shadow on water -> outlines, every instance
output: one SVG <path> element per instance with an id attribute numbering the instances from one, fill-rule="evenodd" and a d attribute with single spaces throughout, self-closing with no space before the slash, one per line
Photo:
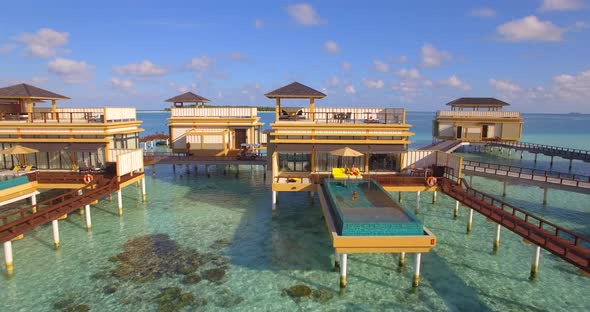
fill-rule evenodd
<path id="1" fill-rule="evenodd" d="M 471 311 L 491 311 L 480 299 L 479 293 L 476 289 L 468 285 L 458 276 L 454 272 L 454 268 L 450 267 L 446 261 L 438 255 L 436 251 L 430 251 L 423 267 L 423 276 L 428 276 L 428 282 L 433 289 L 445 303 L 450 310 Z"/>
<path id="2" fill-rule="evenodd" d="M 323 270 L 330 271 L 332 267 L 331 259 L 332 251 L 331 243 L 327 235 L 317 199 L 313 204 L 307 193 L 290 193 L 284 192 L 279 195 L 279 201 L 275 215 L 272 214 L 270 196 L 260 198 L 256 204 L 246 210 L 235 233 L 232 245 L 229 250 L 229 255 L 233 264 L 255 269 L 268 270 Z"/>

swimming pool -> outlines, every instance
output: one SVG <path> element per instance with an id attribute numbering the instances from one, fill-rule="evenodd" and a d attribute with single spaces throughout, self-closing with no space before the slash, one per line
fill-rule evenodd
<path id="1" fill-rule="evenodd" d="M 415 215 L 399 206 L 395 200 L 376 182 L 372 179 L 364 180 L 338 180 L 326 179 L 323 184 L 330 206 L 330 210 L 334 217 L 338 234 L 345 236 L 373 236 L 406 235 L 423 235 L 423 225 Z"/>

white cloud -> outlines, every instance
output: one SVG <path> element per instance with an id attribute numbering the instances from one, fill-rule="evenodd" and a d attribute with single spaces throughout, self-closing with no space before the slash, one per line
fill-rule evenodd
<path id="1" fill-rule="evenodd" d="M 339 81 L 338 77 L 334 76 L 330 78 L 327 82 L 328 85 L 332 87 L 338 86 L 339 82 Z"/>
<path id="2" fill-rule="evenodd" d="M 380 89 L 384 87 L 384 81 L 382 80 L 364 79 L 363 78 L 363 82 L 367 88 L 372 89 Z"/>
<path id="3" fill-rule="evenodd" d="M 323 46 L 324 51 L 325 51 L 332 54 L 336 54 L 340 53 L 340 48 L 338 44 L 334 41 L 332 40 L 328 40 L 330 41 L 326 41 Z"/>
<path id="4" fill-rule="evenodd" d="M 69 83 L 79 83 L 84 82 L 90 79 L 92 75 L 92 70 L 91 66 L 84 61 L 77 61 L 69 59 L 61 58 L 56 58 L 48 63 L 48 71 L 60 77 L 64 82 Z"/>
<path id="5" fill-rule="evenodd" d="M 555 94 L 555 96 L 568 102 L 578 102 L 587 104 L 587 99 L 590 98 L 590 69 L 576 75 L 562 74 L 554 77 L 553 79 L 554 85 L 552 90 Z"/>
<path id="6" fill-rule="evenodd" d="M 422 67 L 435 67 L 440 66 L 443 62 L 448 61 L 452 59 L 452 55 L 450 53 L 436 49 L 433 45 L 429 44 L 424 44 L 421 50 L 422 56 Z"/>
<path id="7" fill-rule="evenodd" d="M 26 50 L 29 55 L 36 57 L 48 58 L 56 55 L 59 48 L 67 43 L 69 35 L 67 32 L 60 32 L 47 28 L 41 28 L 35 34 L 25 33 L 21 34 L 18 38 L 19 41 L 23 42 L 27 45 Z"/>
<path id="8" fill-rule="evenodd" d="M 121 79 L 116 77 L 113 77 L 109 83 L 109 86 L 114 89 L 118 89 L 124 91 L 129 91 L 133 89 L 134 85 L 134 83 L 130 80 Z"/>
<path id="9" fill-rule="evenodd" d="M 212 65 L 213 61 L 210 57 L 206 56 L 198 56 L 200 57 L 196 57 L 192 58 L 191 63 L 187 66 L 189 70 L 201 71 L 205 71 L 210 68 L 211 64 Z"/>
<path id="10" fill-rule="evenodd" d="M 501 80 L 493 79 L 493 78 L 489 80 L 490 85 L 497 91 L 501 93 L 514 93 L 522 91 L 521 87 L 515 83 L 511 82 L 507 80 Z"/>
<path id="11" fill-rule="evenodd" d="M 127 75 L 143 77 L 148 77 L 159 76 L 164 75 L 167 71 L 165 67 L 156 65 L 148 60 L 144 60 L 138 64 L 130 64 L 122 66 L 115 66 L 114 71 L 119 75 Z"/>
<path id="12" fill-rule="evenodd" d="M 244 61 L 248 59 L 245 55 L 239 52 L 234 52 L 229 55 L 229 56 L 231 59 L 239 61 Z"/>
<path id="13" fill-rule="evenodd" d="M 450 77 L 446 79 L 439 82 L 439 84 L 443 86 L 462 90 L 467 91 L 471 89 L 471 88 L 468 84 L 461 80 L 455 75 L 451 75 Z"/>
<path id="14" fill-rule="evenodd" d="M 408 57 L 406 56 L 401 55 L 403 56 L 399 56 L 396 61 L 400 63 L 404 63 L 408 62 Z"/>
<path id="15" fill-rule="evenodd" d="M 579 9 L 585 7 L 584 1 L 578 0 L 543 0 L 542 7 L 541 5 L 540 11 L 546 12 L 549 11 L 559 11 L 574 10 Z"/>
<path id="16" fill-rule="evenodd" d="M 485 7 L 481 7 L 483 8 L 475 8 L 471 10 L 470 15 L 476 17 L 492 17 L 496 16 L 496 12 L 494 9 Z"/>
<path id="17" fill-rule="evenodd" d="M 356 90 L 352 84 L 346 83 L 345 82 L 344 88 L 344 92 L 348 94 L 356 94 Z"/>
<path id="18" fill-rule="evenodd" d="M 256 19 L 254 23 L 255 28 L 258 29 L 262 29 L 264 26 L 265 25 L 263 20 L 259 19 Z"/>
<path id="19" fill-rule="evenodd" d="M 389 72 L 390 68 L 390 66 L 386 63 L 380 60 L 374 60 L 373 62 L 374 68 L 376 71 L 381 72 Z"/>
<path id="20" fill-rule="evenodd" d="M 420 78 L 421 76 L 418 70 L 414 68 L 415 69 L 406 70 L 408 69 L 400 69 L 397 74 L 401 79 L 408 80 L 415 80 Z"/>
<path id="21" fill-rule="evenodd" d="M 188 85 L 179 85 L 173 82 L 169 82 L 168 85 L 171 88 L 175 90 L 180 93 L 185 93 L 190 91 L 194 91 L 197 89 L 197 85 L 196 83 L 192 83 Z"/>
<path id="22" fill-rule="evenodd" d="M 565 30 L 555 25 L 549 21 L 541 21 L 535 16 L 528 16 L 521 19 L 514 20 L 501 25 L 497 26 L 496 30 L 503 40 L 512 41 L 533 41 L 556 42 L 560 41 Z"/>
<path id="23" fill-rule="evenodd" d="M 6 43 L 8 44 L 4 44 L 0 45 L 0 54 L 4 54 L 12 52 L 16 47 L 16 45 L 14 44 Z"/>
<path id="24" fill-rule="evenodd" d="M 324 23 L 326 22 L 322 19 L 311 5 L 304 3 L 289 5 L 286 9 L 289 15 L 298 23 L 302 25 L 315 25 Z"/>
<path id="25" fill-rule="evenodd" d="M 31 79 L 31 83 L 35 85 L 38 84 L 44 84 L 49 81 L 49 78 L 47 77 L 43 77 L 35 76 Z"/>
<path id="26" fill-rule="evenodd" d="M 342 69 L 345 71 L 349 71 L 351 68 L 351 64 L 348 62 L 343 62 L 341 65 Z"/>

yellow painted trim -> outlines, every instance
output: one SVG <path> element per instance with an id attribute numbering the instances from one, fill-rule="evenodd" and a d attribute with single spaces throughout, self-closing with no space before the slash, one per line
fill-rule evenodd
<path id="1" fill-rule="evenodd" d="M 142 173 L 138 173 L 132 178 L 131 179 L 120 184 L 120 189 L 124 188 L 125 187 L 130 185 L 139 181 L 146 176 L 145 175 L 142 171 Z"/>
<path id="2" fill-rule="evenodd" d="M 438 190 L 438 186 L 430 187 L 425 185 L 423 186 L 383 186 L 384 189 L 389 192 L 419 192 L 417 191 L 424 192 L 433 192 Z"/>
<path id="3" fill-rule="evenodd" d="M 20 185 L 6 189 L 2 190 L 0 190 L 0 202 L 2 202 L 28 194 L 32 193 L 32 192 L 36 191 L 37 187 L 37 181 L 32 181 L 34 182 L 31 182 Z"/>
<path id="4" fill-rule="evenodd" d="M 303 183 L 298 182 L 294 183 L 273 183 L 272 186 L 272 190 L 274 191 L 289 192 L 301 192 L 299 191 L 308 192 L 313 192 L 317 191 L 317 185 L 312 183 Z"/>
<path id="5" fill-rule="evenodd" d="M 370 144 L 375 145 L 380 144 L 393 145 L 397 144 L 402 145 L 407 144 L 411 144 L 411 141 L 405 140 L 344 140 L 337 140 L 315 139 L 271 139 L 270 143 L 285 143 L 308 144 Z"/>

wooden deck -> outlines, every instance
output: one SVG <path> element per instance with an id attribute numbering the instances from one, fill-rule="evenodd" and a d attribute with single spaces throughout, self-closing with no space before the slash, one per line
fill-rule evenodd
<path id="1" fill-rule="evenodd" d="M 575 265 L 585 271 L 590 273 L 590 239 L 582 236 L 531 214 L 524 210 L 513 206 L 507 203 L 472 188 L 463 180 L 458 184 L 451 180 L 442 177 L 441 181 L 442 191 L 449 196 L 520 236 L 559 257 Z"/>
<path id="2" fill-rule="evenodd" d="M 248 159 L 238 160 L 235 155 L 221 156 L 188 156 L 185 154 L 162 152 L 146 152 L 144 155 L 144 165 L 165 164 L 193 164 L 216 165 L 267 165 L 267 158 L 262 156 L 258 157 L 255 159 Z"/>

